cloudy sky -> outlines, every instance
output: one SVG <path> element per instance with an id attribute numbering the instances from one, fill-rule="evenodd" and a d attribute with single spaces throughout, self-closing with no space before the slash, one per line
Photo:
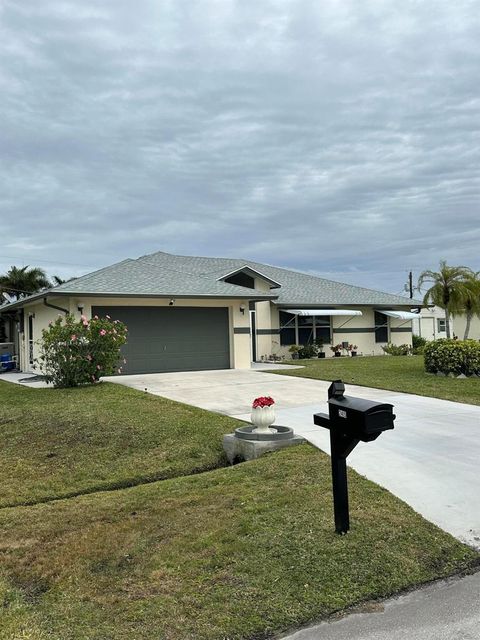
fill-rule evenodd
<path id="1" fill-rule="evenodd" d="M 84 0 L 0 0 L 0 273 L 12 265 L 33 264 L 65 277 L 158 250 L 183 254 L 242 257 L 321 274 L 330 278 L 400 293 L 409 271 L 436 267 L 440 258 L 479 269 L 480 115 L 480 31 L 478 2 L 371 0 Z"/>

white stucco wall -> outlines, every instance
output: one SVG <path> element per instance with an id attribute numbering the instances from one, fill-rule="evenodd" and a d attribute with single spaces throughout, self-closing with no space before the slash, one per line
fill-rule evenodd
<path id="1" fill-rule="evenodd" d="M 231 368 L 251 368 L 251 334 L 249 304 L 247 300 L 181 299 L 176 299 L 173 304 L 184 307 L 227 307 L 229 312 Z M 374 322 L 374 309 L 367 307 L 358 307 L 364 315 L 351 317 L 331 316 L 332 339 L 334 344 L 345 342 L 358 346 L 357 353 L 365 355 L 383 355 L 382 344 L 375 343 Z M 288 346 L 280 346 L 279 325 L 279 313 L 276 305 L 268 301 L 256 303 L 257 343 L 257 360 L 272 355 L 290 357 Z M 168 306 L 170 300 L 162 298 L 88 297 L 72 297 L 50 298 L 49 302 L 68 309 L 70 313 L 80 318 L 81 313 L 90 318 L 92 306 Z M 42 330 L 62 312 L 45 306 L 42 301 L 25 307 L 25 329 L 21 343 L 21 366 L 23 371 L 38 370 L 38 366 L 29 365 L 28 342 L 28 314 L 34 314 L 34 357 L 39 358 L 39 341 Z M 396 328 L 411 328 L 410 322 L 389 318 L 389 341 L 395 344 L 411 344 L 411 331 L 395 331 Z M 260 279 L 254 284 L 258 290 L 270 291 L 269 284 Z M 324 350 L 327 357 L 334 357 L 329 345 L 325 345 Z M 83 307 L 82 313 L 77 307 Z"/>
<path id="2" fill-rule="evenodd" d="M 175 306 L 188 307 L 227 307 L 229 312 L 229 328 L 230 338 L 231 368 L 250 368 L 251 364 L 250 353 L 250 323 L 248 309 L 248 300 L 181 299 L 174 300 Z M 151 298 L 97 297 L 62 297 L 60 298 L 49 298 L 48 302 L 67 309 L 78 319 L 83 314 L 90 318 L 92 306 L 169 306 L 170 299 Z M 38 359 L 40 347 L 39 342 L 43 329 L 48 327 L 48 323 L 64 313 L 46 306 L 41 302 L 25 306 L 25 330 L 21 337 L 21 371 L 39 371 L 38 364 L 31 366 L 29 362 L 28 343 L 29 339 L 28 330 L 28 314 L 34 314 L 34 357 Z M 235 329 L 243 330 L 245 333 L 236 333 Z M 83 306 L 83 310 L 79 311 L 78 306 Z M 240 311 L 243 306 L 244 312 Z"/>
<path id="3" fill-rule="evenodd" d="M 333 344 L 339 344 L 346 342 L 358 346 L 357 353 L 364 355 L 383 355 L 382 343 L 375 343 L 374 322 L 374 309 L 370 307 L 355 307 L 362 312 L 362 316 L 331 316 L 331 332 Z M 389 342 L 396 344 L 412 344 L 411 322 L 389 318 L 388 322 L 389 332 Z M 288 346 L 280 346 L 280 335 L 271 335 L 271 350 L 266 346 L 264 351 L 259 354 L 273 354 L 279 356 L 291 357 Z M 271 308 L 271 328 L 279 330 L 279 312 L 277 306 L 272 303 L 268 303 Z M 327 357 L 334 357 L 329 344 L 325 344 L 324 349 Z M 395 331 L 395 329 L 402 329 L 402 331 Z M 406 306 L 405 310 L 410 310 Z"/>
<path id="4" fill-rule="evenodd" d="M 462 315 L 463 316 L 455 316 L 452 321 L 454 334 L 458 336 L 459 339 L 464 339 L 465 330 L 467 321 L 466 316 Z M 468 336 L 469 339 L 480 340 L 480 319 L 475 316 L 471 320 Z"/>

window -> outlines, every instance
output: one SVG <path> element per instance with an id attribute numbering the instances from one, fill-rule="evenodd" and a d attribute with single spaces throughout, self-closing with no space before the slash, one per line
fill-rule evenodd
<path id="1" fill-rule="evenodd" d="M 29 364 L 32 365 L 34 364 L 34 336 L 33 319 L 33 315 L 29 313 L 28 320 L 28 340 L 29 360 Z"/>
<path id="2" fill-rule="evenodd" d="M 296 329 L 295 322 L 296 316 L 290 314 L 282 311 L 279 312 L 280 322 L 280 344 L 283 346 L 288 346 L 296 344 Z"/>
<path id="3" fill-rule="evenodd" d="M 375 312 L 375 343 L 388 343 L 388 318 L 383 314 L 379 312 Z"/>
<path id="4" fill-rule="evenodd" d="M 303 345 L 312 344 L 314 340 L 314 318 L 311 316 L 297 316 L 298 334 L 298 344 Z"/>
<path id="5" fill-rule="evenodd" d="M 323 339 L 324 344 L 331 344 L 331 316 L 316 316 L 315 319 L 315 327 L 316 339 Z"/>
<path id="6" fill-rule="evenodd" d="M 311 344 L 318 339 L 322 339 L 325 345 L 331 343 L 331 316 L 298 316 L 290 314 L 286 312 L 280 311 L 280 344 L 283 346 L 289 346 L 293 344 L 305 345 Z"/>
<path id="7" fill-rule="evenodd" d="M 442 333 L 446 332 L 446 319 L 438 318 L 437 321 L 438 333 Z"/>

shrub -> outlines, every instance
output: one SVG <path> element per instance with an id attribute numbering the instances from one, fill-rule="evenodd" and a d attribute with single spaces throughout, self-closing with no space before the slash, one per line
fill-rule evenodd
<path id="1" fill-rule="evenodd" d="M 412 342 L 413 354 L 417 355 L 422 354 L 424 353 L 424 349 L 427 343 L 428 342 L 426 338 L 413 334 L 412 337 Z"/>
<path id="2" fill-rule="evenodd" d="M 480 373 L 480 344 L 474 340 L 466 340 L 462 341 L 450 339 L 439 339 L 429 343 L 424 347 L 425 371 L 432 373 L 441 372 L 446 374 L 451 373 L 458 375 L 463 374 L 467 376 Z"/>
<path id="3" fill-rule="evenodd" d="M 73 387 L 83 384 L 95 383 L 102 375 L 111 375 L 117 370 L 121 372 L 119 365 L 120 355 L 120 348 L 126 341 L 127 330 L 125 325 L 117 320 L 113 321 L 109 318 L 94 318 L 89 320 L 84 316 L 78 321 L 71 314 L 64 317 L 60 316 L 46 328 L 42 332 L 39 363 L 47 381 L 52 383 L 56 388 Z"/>
<path id="4" fill-rule="evenodd" d="M 318 353 L 318 348 L 317 346 L 313 344 L 309 344 L 301 347 L 298 352 L 300 360 L 301 359 L 306 359 L 315 357 Z"/>
<path id="5" fill-rule="evenodd" d="M 412 346 L 407 344 L 399 345 L 395 345 L 391 343 L 387 343 L 389 344 L 382 346 L 383 351 L 388 354 L 394 356 L 401 356 L 410 355 L 412 352 Z"/>

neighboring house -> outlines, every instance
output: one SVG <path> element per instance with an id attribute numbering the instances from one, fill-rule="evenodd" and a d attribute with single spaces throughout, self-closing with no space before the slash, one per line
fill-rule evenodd
<path id="1" fill-rule="evenodd" d="M 418 317 L 413 320 L 412 325 L 413 333 L 425 338 L 430 341 L 442 338 L 446 338 L 446 326 L 445 311 L 441 308 L 437 306 L 430 306 L 422 309 Z M 451 317 L 451 336 L 455 335 L 460 339 L 464 338 L 467 319 L 465 315 L 462 314 Z M 480 340 L 480 320 L 477 316 L 473 316 L 471 323 L 468 338 L 478 340 Z"/>
<path id="2" fill-rule="evenodd" d="M 232 368 L 249 368 L 251 362 L 275 356 L 288 356 L 288 348 L 293 344 L 306 344 L 316 338 L 324 338 L 326 355 L 333 355 L 327 345 L 342 343 L 358 344 L 358 352 L 365 355 L 382 354 L 382 346 L 389 342 L 396 344 L 411 343 L 412 301 L 407 298 L 331 281 L 315 276 L 245 260 L 180 256 L 160 252 L 135 259 L 128 259 L 10 304 L 2 309 L 3 313 L 16 318 L 16 344 L 22 371 L 35 370 L 42 330 L 60 314 L 68 313 L 90 317 L 108 315 L 128 325 L 128 342 L 123 349 L 127 362 L 123 373 L 134 373 Z"/>

